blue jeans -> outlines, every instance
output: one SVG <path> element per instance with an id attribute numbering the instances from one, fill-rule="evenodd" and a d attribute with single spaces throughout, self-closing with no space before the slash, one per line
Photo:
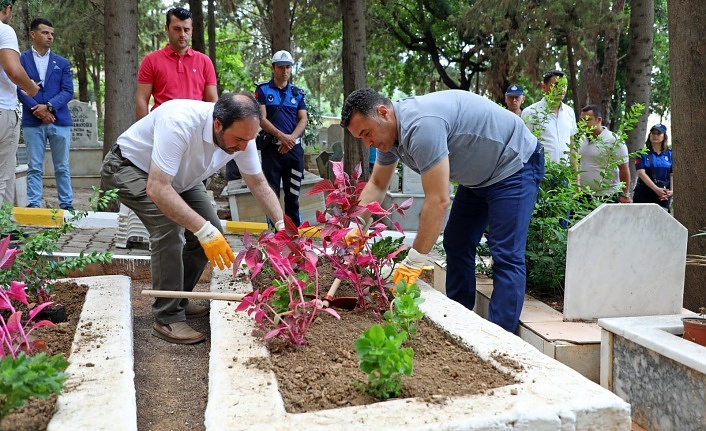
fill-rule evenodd
<path id="1" fill-rule="evenodd" d="M 60 208 L 70 207 L 73 203 L 73 196 L 69 164 L 69 157 L 71 130 L 69 126 L 56 126 L 52 124 L 43 124 L 36 127 L 23 127 L 23 135 L 26 147 L 28 160 L 27 183 L 27 189 L 28 201 L 31 206 L 41 206 L 43 184 L 42 179 L 46 142 L 49 141 L 53 164 Z"/>
<path id="2" fill-rule="evenodd" d="M 475 304 L 476 287 L 475 270 L 476 247 L 485 231 L 489 226 L 488 243 L 493 262 L 493 291 L 490 301 L 488 316 L 490 321 L 513 333 L 517 330 L 524 299 L 526 279 L 525 253 L 528 229 L 539 186 L 544 174 L 544 154 L 539 149 L 531 157 L 521 170 L 509 177 L 493 185 L 473 189 L 459 186 L 453 201 L 449 218 L 444 233 L 444 245 L 447 261 L 447 279 L 446 288 L 447 296 L 472 310 Z"/>

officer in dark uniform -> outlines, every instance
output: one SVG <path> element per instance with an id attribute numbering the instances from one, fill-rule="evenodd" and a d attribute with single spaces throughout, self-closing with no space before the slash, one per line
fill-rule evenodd
<path id="1" fill-rule="evenodd" d="M 284 211 L 298 227 L 301 223 L 299 211 L 299 196 L 301 184 L 304 174 L 304 152 L 302 144 L 302 136 L 307 124 L 307 110 L 304 98 L 305 92 L 297 87 L 288 83 L 291 77 L 293 61 L 290 53 L 286 51 L 277 51 L 271 59 L 272 80 L 258 84 L 254 95 L 260 104 L 263 115 L 260 125 L 263 131 L 261 138 L 261 153 L 263 172 L 274 192 L 279 196 L 281 183 L 284 193 Z"/>

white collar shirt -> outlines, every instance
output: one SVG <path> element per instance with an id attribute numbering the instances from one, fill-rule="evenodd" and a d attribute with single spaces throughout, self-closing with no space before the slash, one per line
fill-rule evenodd
<path id="1" fill-rule="evenodd" d="M 40 55 L 35 49 L 36 48 L 32 47 L 32 51 L 33 57 L 38 73 L 40 80 L 43 81 L 46 79 L 46 73 L 49 63 L 50 56 L 51 50 L 49 49 L 44 55 Z"/>
<path id="2" fill-rule="evenodd" d="M 550 110 L 547 105 L 546 101 L 543 97 L 540 101 L 535 103 L 524 109 L 521 116 L 530 130 L 534 131 L 535 129 L 543 127 L 543 130 L 538 139 L 543 145 L 546 157 L 557 163 L 568 158 L 571 138 L 577 131 L 576 119 L 572 108 L 562 102 L 558 114 Z M 546 111 L 546 118 L 540 119 Z"/>

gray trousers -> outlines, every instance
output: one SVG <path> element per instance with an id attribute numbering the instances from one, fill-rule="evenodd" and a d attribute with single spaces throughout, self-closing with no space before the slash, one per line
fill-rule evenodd
<path id="1" fill-rule="evenodd" d="M 146 187 L 148 174 L 135 166 L 121 155 L 118 147 L 114 145 L 105 157 L 101 171 L 102 183 L 109 189 L 117 189 L 120 201 L 135 212 L 144 225 L 150 236 L 152 285 L 157 290 L 192 291 L 202 274 L 208 261 L 203 249 L 195 236 L 163 214 L 146 193 Z M 203 185 L 200 184 L 191 189 L 180 193 L 181 198 L 195 211 L 222 231 L 221 224 Z M 157 298 L 153 304 L 152 311 L 156 321 L 161 324 L 168 324 L 185 320 L 184 308 L 189 301 L 185 299 Z"/>

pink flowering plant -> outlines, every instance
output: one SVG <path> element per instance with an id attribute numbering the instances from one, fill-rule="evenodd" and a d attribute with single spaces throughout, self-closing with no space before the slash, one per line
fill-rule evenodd
<path id="1" fill-rule="evenodd" d="M 61 353 L 49 358 L 42 352 L 34 356 L 35 351 L 45 348 L 43 341 L 32 338 L 31 333 L 38 328 L 45 326 L 54 326 L 53 323 L 45 320 L 34 322 L 35 316 L 45 308 L 51 306 L 52 302 L 45 302 L 35 307 L 28 302 L 24 283 L 11 281 L 9 286 L 0 284 L 0 419 L 16 408 L 21 406 L 30 397 L 44 398 L 53 393 L 60 393 L 68 375 L 62 372 L 69 365 Z M 20 250 L 9 247 L 10 236 L 0 241 L 0 270 L 7 270 L 12 267 Z M 13 301 L 23 304 L 29 311 L 27 319 L 23 322 L 23 312 L 15 308 Z"/>
<path id="2" fill-rule="evenodd" d="M 252 316 L 259 328 L 265 331 L 265 339 L 279 337 L 296 346 L 306 345 L 305 335 L 319 311 L 340 317 L 335 310 L 326 306 L 324 301 L 328 288 L 321 289 L 317 266 L 320 259 L 325 259 L 332 264 L 335 278 L 351 282 L 357 296 L 356 307 L 365 308 L 372 307 L 375 312 L 389 308 L 389 301 L 384 288 L 385 280 L 383 268 L 392 266 L 405 257 L 406 249 L 401 240 L 381 239 L 382 232 L 388 228 L 381 222 L 395 212 L 402 214 L 411 206 L 411 199 L 401 204 L 393 204 L 387 211 L 376 202 L 364 206 L 360 204 L 360 194 L 365 184 L 359 180 L 363 170 L 359 163 L 350 177 L 344 170 L 341 162 L 333 162 L 334 182 L 325 179 L 316 184 L 308 194 L 325 193 L 326 211 L 317 213 L 318 227 L 305 222 L 298 228 L 285 215 L 285 229 L 276 233 L 265 231 L 256 239 L 246 233 L 244 237 L 244 249 L 237 254 L 233 275 L 243 262 L 248 266 L 252 279 L 265 267 L 271 267 L 275 274 L 275 281 L 263 290 L 255 290 L 246 296 L 236 309 Z M 361 249 L 346 242 L 346 235 L 353 230 L 364 233 L 366 240 Z M 367 211 L 376 221 L 367 228 L 361 218 Z M 398 231 L 403 232 L 398 223 L 391 223 Z M 320 232 L 320 242 L 314 237 Z"/>

